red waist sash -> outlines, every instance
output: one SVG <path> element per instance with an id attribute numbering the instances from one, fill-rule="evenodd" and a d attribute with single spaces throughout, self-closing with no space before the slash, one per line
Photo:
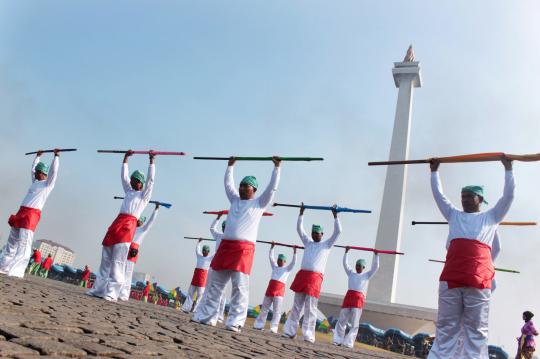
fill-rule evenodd
<path id="1" fill-rule="evenodd" d="M 322 273 L 315 272 L 304 270 L 300 270 L 296 275 L 294 280 L 290 287 L 294 292 L 299 293 L 304 293 L 313 297 L 319 298 L 322 284 L 324 278 Z"/>
<path id="2" fill-rule="evenodd" d="M 139 255 L 139 244 L 132 242 L 129 249 L 128 254 L 127 260 L 131 261 L 135 263 L 137 262 Z"/>
<path id="3" fill-rule="evenodd" d="M 48 257 L 44 262 L 42 266 L 45 270 L 50 270 L 50 269 L 52 265 L 52 258 Z"/>
<path id="4" fill-rule="evenodd" d="M 232 240 L 223 239 L 220 243 L 219 247 L 211 262 L 211 268 L 217 271 L 224 270 L 232 270 L 244 273 L 249 275 L 252 268 L 255 248 L 254 243 L 248 241 Z"/>
<path id="5" fill-rule="evenodd" d="M 267 297 L 283 297 L 285 293 L 285 283 L 282 282 L 277 280 L 271 279 L 269 282 L 265 295 Z"/>
<path id="6" fill-rule="evenodd" d="M 342 308 L 361 308 L 361 310 L 364 306 L 365 297 L 364 293 L 358 291 L 352 290 L 348 290 L 346 294 L 342 304 Z"/>
<path id="7" fill-rule="evenodd" d="M 476 240 L 457 238 L 452 240 L 447 253 L 445 265 L 440 277 L 440 281 L 446 281 L 448 284 L 448 288 L 468 287 L 472 287 L 480 289 L 491 288 L 491 283 L 494 276 L 494 268 L 491 256 L 491 247 Z"/>
<path id="8" fill-rule="evenodd" d="M 102 243 L 103 246 L 110 246 L 121 243 L 128 243 L 132 241 L 136 230 L 137 224 L 137 218 L 131 215 L 120 213 L 109 227 L 104 239 Z"/>
<path id="9" fill-rule="evenodd" d="M 207 280 L 208 270 L 199 268 L 195 268 L 192 279 L 191 284 L 192 285 L 198 287 L 205 287 L 206 285 Z"/>
<path id="10" fill-rule="evenodd" d="M 12 227 L 17 228 L 22 228 L 30 230 L 34 232 L 40 219 L 41 213 L 39 209 L 28 207 L 21 206 L 18 211 L 16 215 L 11 215 L 8 220 L 8 224 Z"/>

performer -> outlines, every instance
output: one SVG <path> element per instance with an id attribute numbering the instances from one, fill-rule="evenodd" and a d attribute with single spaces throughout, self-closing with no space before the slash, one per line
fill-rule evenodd
<path id="1" fill-rule="evenodd" d="M 225 230 L 226 226 L 226 221 L 223 221 L 221 225 L 221 231 L 218 230 L 219 221 L 223 214 L 219 214 L 216 219 L 212 223 L 210 229 L 212 235 L 215 240 L 215 253 L 219 247 L 220 243 L 223 238 L 223 234 Z M 221 296 L 218 310 L 218 314 L 217 323 L 224 323 L 224 314 L 226 302 L 225 289 L 224 289 Z M 210 267 L 209 272 L 213 271 Z M 204 296 L 204 294 L 201 298 L 201 302 Z M 215 325 L 216 323 L 211 324 Z"/>
<path id="2" fill-rule="evenodd" d="M 132 242 L 130 246 L 128 254 L 126 258 L 124 278 L 124 283 L 117 298 L 123 301 L 128 301 L 130 296 L 132 279 L 134 267 L 139 257 L 139 251 L 145 236 L 153 225 L 158 213 L 159 207 L 159 203 L 156 203 L 154 211 L 148 221 L 146 223 L 146 217 L 141 216 L 137 222 L 137 228 Z"/>
<path id="3" fill-rule="evenodd" d="M 147 301 L 148 303 L 148 299 L 150 292 L 150 290 L 151 286 L 149 281 L 146 281 L 146 284 L 143 290 L 143 292 L 142 301 L 146 303 Z"/>
<path id="4" fill-rule="evenodd" d="M 341 225 L 334 204 L 334 209 L 332 212 L 334 219 L 334 231 L 332 235 L 328 240 L 321 242 L 323 235 L 323 228 L 319 225 L 312 225 L 311 240 L 306 234 L 303 227 L 303 216 L 305 208 L 302 205 L 298 219 L 297 230 L 305 248 L 300 270 L 297 274 L 290 288 L 295 292 L 293 307 L 288 317 L 284 327 L 284 337 L 294 338 L 297 332 L 302 309 L 304 309 L 304 316 L 302 330 L 304 340 L 312 343 L 315 342 L 315 331 L 318 301 L 324 273 L 328 256 L 333 246 L 337 240 L 341 232 Z"/>
<path id="5" fill-rule="evenodd" d="M 511 160 L 505 158 L 501 160 L 505 168 L 505 185 L 502 197 L 491 210 L 480 212 L 481 203 L 485 203 L 483 186 L 467 186 L 462 188 L 461 197 L 463 211 L 456 208 L 444 195 L 438 172 L 440 163 L 435 158 L 431 163 L 431 184 L 434 197 L 439 209 L 449 224 L 449 234 L 446 246 L 447 250 L 446 262 L 440 278 L 439 293 L 439 302 L 436 337 L 428 358 L 455 358 L 462 357 L 488 359 L 487 339 L 489 328 L 488 322 L 492 283 L 494 272 L 492 257 L 492 246 L 497 228 L 509 209 L 514 197 L 515 186 Z M 461 353 L 455 353 L 459 347 L 458 343 L 461 326 L 463 326 L 464 336 L 463 349 Z"/>
<path id="6" fill-rule="evenodd" d="M 87 288 L 89 283 L 90 277 L 91 272 L 87 264 L 85 267 L 81 275 L 81 279 L 80 286 L 84 288 Z"/>
<path id="7" fill-rule="evenodd" d="M 28 269 L 28 273 L 32 275 L 38 274 L 37 273 L 41 265 L 42 256 L 40 251 L 36 248 L 33 253 L 32 256 L 31 263 Z"/>
<path id="8" fill-rule="evenodd" d="M 534 336 L 538 336 L 538 332 L 535 327 L 532 321 L 534 314 L 528 310 L 523 313 L 523 319 L 525 323 L 521 330 L 521 336 L 517 338 L 518 344 L 518 351 L 515 359 L 532 359 L 535 351 L 535 343 Z"/>
<path id="9" fill-rule="evenodd" d="M 377 271 L 379 267 L 379 257 L 377 252 L 375 251 L 370 271 L 363 273 L 367 262 L 363 259 L 357 260 L 354 272 L 348 265 L 348 253 L 351 248 L 347 247 L 343 257 L 343 266 L 348 278 L 348 290 L 344 299 L 337 324 L 334 331 L 333 342 L 334 345 L 342 345 L 353 349 L 357 335 L 361 316 L 368 287 L 369 281 Z M 347 325 L 351 326 L 349 332 L 345 335 Z"/>
<path id="10" fill-rule="evenodd" d="M 45 259 L 43 264 L 42 264 L 39 272 L 39 276 L 40 276 L 47 279 L 49 271 L 51 269 L 53 262 L 53 260 L 51 254 L 48 254 L 47 258 Z"/>
<path id="11" fill-rule="evenodd" d="M 254 323 L 254 329 L 262 330 L 264 328 L 271 305 L 272 307 L 273 314 L 270 327 L 270 332 L 277 334 L 278 332 L 278 328 L 282 313 L 282 307 L 285 291 L 285 286 L 290 273 L 294 267 L 297 259 L 297 249 L 295 246 L 292 262 L 287 266 L 285 266 L 286 260 L 286 256 L 283 254 L 279 254 L 277 262 L 275 261 L 274 254 L 274 248 L 275 244 L 272 244 L 269 253 L 269 259 L 272 270 L 271 279 L 268 285 L 259 315 Z"/>
<path id="12" fill-rule="evenodd" d="M 186 313 L 193 311 L 195 312 L 204 294 L 207 280 L 208 269 L 214 256 L 209 256 L 210 251 L 210 247 L 206 245 L 202 246 L 202 242 L 201 238 L 198 242 L 195 253 L 196 254 L 197 262 L 192 279 L 186 298 L 182 307 L 182 310 Z M 194 307 L 195 296 L 197 300 Z M 201 252 L 201 245 L 203 250 Z"/>
<path id="13" fill-rule="evenodd" d="M 230 158 L 225 175 L 225 188 L 226 194 L 231 204 L 223 239 L 211 263 L 212 272 L 210 277 L 206 295 L 193 318 L 194 321 L 209 325 L 213 325 L 217 320 L 219 303 L 225 286 L 231 279 L 232 283 L 232 295 L 229 313 L 226 323 L 226 328 L 232 331 L 239 332 L 243 326 L 247 317 L 249 294 L 249 277 L 253 263 L 254 247 L 257 236 L 260 220 L 266 208 L 271 202 L 277 190 L 280 174 L 280 158 L 275 156 L 271 159 L 275 166 L 269 185 L 259 197 L 254 198 L 259 184 L 254 176 L 247 176 L 242 180 L 238 191 L 234 188 L 233 168 L 235 161 L 234 157 Z"/>
<path id="14" fill-rule="evenodd" d="M 41 216 L 41 212 L 47 199 L 54 187 L 56 182 L 59 165 L 59 149 L 54 149 L 54 157 L 49 172 L 49 166 L 40 161 L 42 153 L 39 150 L 32 165 L 31 174 L 32 183 L 17 213 L 10 216 L 8 222 L 11 227 L 11 230 L 7 242 L 0 255 L 0 273 L 22 278 L 23 277 L 31 255 L 33 238 L 36 228 Z"/>
<path id="15" fill-rule="evenodd" d="M 150 200 L 154 184 L 155 169 L 154 162 L 154 154 L 149 153 L 149 165 L 147 179 L 146 181 L 144 174 L 137 170 L 129 177 L 128 159 L 134 152 L 130 150 L 125 154 L 122 167 L 121 178 L 125 194 L 119 214 L 109 228 L 102 243 L 103 246 L 101 263 L 95 283 L 91 290 L 87 292 L 90 295 L 102 298 L 109 301 L 116 301 L 121 287 L 124 282 L 125 264 L 129 249 L 135 233 L 138 219 Z"/>

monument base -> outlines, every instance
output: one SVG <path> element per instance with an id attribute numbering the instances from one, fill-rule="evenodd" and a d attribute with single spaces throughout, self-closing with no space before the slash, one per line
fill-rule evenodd
<path id="1" fill-rule="evenodd" d="M 421 332 L 431 334 L 435 334 L 435 324 L 437 316 L 437 310 L 435 309 L 392 303 L 385 303 L 370 301 L 366 301 L 362 315 L 361 322 L 369 323 L 374 326 L 381 329 L 386 330 L 390 328 L 397 328 L 411 335 Z M 319 310 L 328 317 L 338 318 L 344 296 L 327 293 L 321 293 L 318 306 Z"/>

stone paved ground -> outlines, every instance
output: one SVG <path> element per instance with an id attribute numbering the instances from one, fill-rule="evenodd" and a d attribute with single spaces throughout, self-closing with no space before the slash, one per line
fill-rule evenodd
<path id="1" fill-rule="evenodd" d="M 241 358 L 266 357 L 301 358 L 410 358 L 390 353 L 370 351 L 362 349 L 348 350 L 322 343 L 311 344 L 298 340 L 289 340 L 268 333 L 245 329 L 240 334 L 227 331 L 220 327 L 213 328 L 189 322 L 189 316 L 176 310 L 135 301 L 124 303 L 111 303 L 86 296 L 83 289 L 69 284 L 30 276 L 21 280 L 1 275 L 0 280 L 0 357 L 31 358 L 37 356 L 45 356 L 58 358 L 67 357 L 97 356 L 121 358 L 140 358 L 152 356 L 163 356 L 173 358 Z"/>

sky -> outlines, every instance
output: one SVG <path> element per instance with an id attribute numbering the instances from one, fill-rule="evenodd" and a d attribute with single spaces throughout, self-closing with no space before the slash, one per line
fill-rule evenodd
<path id="1" fill-rule="evenodd" d="M 162 209 L 142 248 L 137 270 L 153 274 L 162 286 L 188 288 L 195 263 L 195 243 L 182 236 L 208 236 L 212 217 L 201 212 L 228 208 L 222 184 L 226 162 L 194 161 L 191 156 L 322 156 L 324 163 L 284 163 L 276 201 L 353 207 L 374 210 L 372 215 L 343 214 L 341 244 L 374 246 L 386 169 L 367 166 L 367 162 L 388 159 L 397 93 L 391 74 L 393 62 L 401 61 L 412 43 L 423 74 L 423 86 L 414 92 L 409 158 L 417 158 L 494 151 L 522 154 L 538 152 L 540 102 L 534 99 L 540 74 L 539 22 L 540 4 L 534 1 L 373 2 L 363 1 L 138 1 L 0 0 L 0 156 L 4 169 L 0 178 L 0 213 L 6 218 L 16 211 L 30 184 L 28 173 L 33 159 L 24 152 L 55 147 L 77 147 L 79 152 L 62 154 L 58 182 L 46 205 L 35 239 L 53 239 L 76 251 L 76 266 L 99 266 L 102 239 L 121 205 L 111 197 L 122 194 L 120 175 L 122 156 L 98 154 L 97 149 L 186 151 L 187 157 L 158 157 L 153 199 L 174 203 L 170 210 Z M 430 192 L 428 166 L 409 166 L 402 241 L 397 293 L 399 303 L 435 308 L 441 265 L 427 262 L 428 258 L 444 259 L 447 228 L 408 226 L 411 220 L 442 220 Z M 499 273 L 490 311 L 490 342 L 514 353 L 523 310 L 538 312 L 539 287 L 535 286 L 540 232 L 538 228 L 500 228 L 503 250 L 496 265 L 521 271 L 519 275 Z M 485 185 L 487 200 L 494 204 L 502 192 L 504 168 L 498 163 L 441 165 L 442 182 L 449 198 L 458 204 L 461 186 L 474 183 Z M 536 186 L 540 168 L 537 163 L 515 163 L 516 197 L 507 220 L 538 220 L 540 194 Z M 295 228 L 297 210 L 275 207 L 275 216 L 262 219 L 258 239 L 300 244 Z M 260 304 L 270 273 L 266 245 L 257 245 L 250 297 L 251 304 Z M 343 294 L 348 286 L 341 262 L 342 250 L 334 249 L 329 259 L 322 291 Z M 253 173 L 265 187 L 271 174 L 272 163 L 237 163 L 236 180 Z M 332 226 L 331 213 L 307 212 L 305 222 Z M 148 158 L 141 156 L 130 159 L 130 169 L 146 170 Z M 4 243 L 10 230 L 6 222 L 0 229 L 0 243 Z M 285 302 L 290 306 L 292 295 L 288 293 Z"/>

